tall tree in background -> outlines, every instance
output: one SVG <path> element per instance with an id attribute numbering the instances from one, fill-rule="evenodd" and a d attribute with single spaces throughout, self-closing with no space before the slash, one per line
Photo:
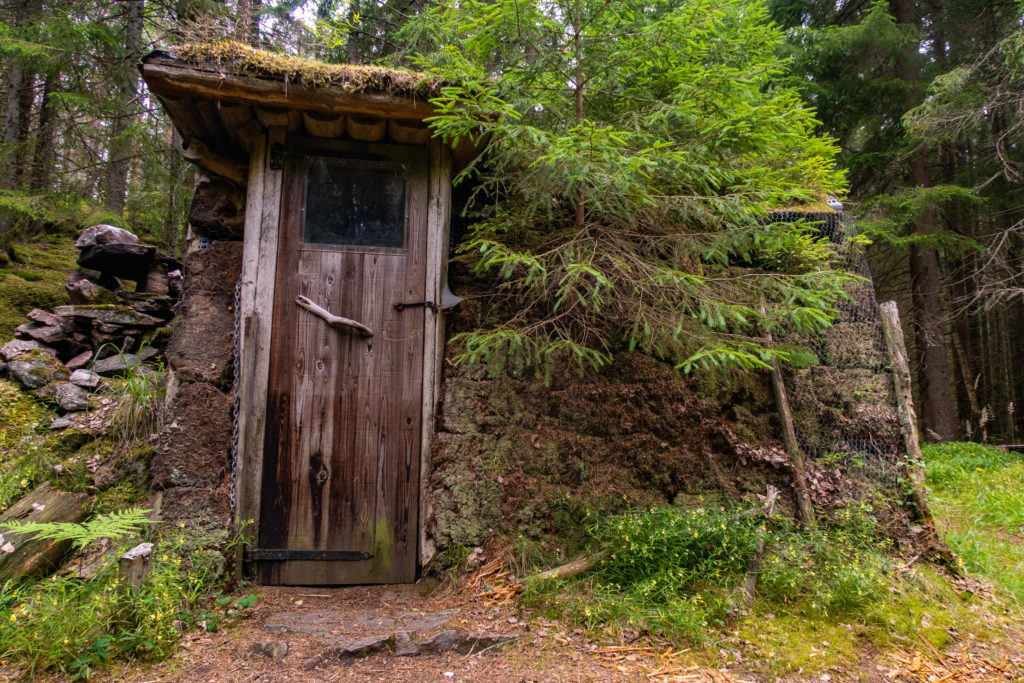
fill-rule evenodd
<path id="1" fill-rule="evenodd" d="M 960 0 L 934 4 L 897 0 L 874 3 L 852 0 L 839 4 L 806 0 L 774 0 L 772 16 L 789 27 L 795 82 L 817 109 L 825 130 L 841 141 L 840 163 L 850 170 L 852 205 L 861 227 L 877 244 L 869 253 L 880 295 L 902 301 L 914 358 L 915 382 L 923 434 L 933 441 L 970 435 L 1011 434 L 1009 404 L 1024 388 L 1011 358 L 1023 351 L 1022 342 L 1003 332 L 1016 314 L 1008 310 L 978 315 L 955 302 L 970 296 L 977 268 L 990 258 L 979 250 L 1020 214 L 1021 187 L 990 182 L 978 152 L 981 137 L 942 140 L 910 131 L 904 117 L 924 102 L 934 81 L 985 54 L 1016 25 L 1017 6 L 1009 2 L 976 3 Z"/>
<path id="2" fill-rule="evenodd" d="M 104 199 L 107 208 L 118 215 L 124 212 L 133 145 L 133 139 L 129 132 L 130 124 L 137 118 L 139 78 L 136 66 L 143 53 L 143 22 L 144 0 L 126 0 L 122 5 L 124 9 L 124 44 L 120 72 L 115 74 L 116 84 L 111 116 L 110 137 Z"/>

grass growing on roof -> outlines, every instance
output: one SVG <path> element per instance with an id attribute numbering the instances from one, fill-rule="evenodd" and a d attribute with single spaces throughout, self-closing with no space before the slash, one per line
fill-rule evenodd
<path id="1" fill-rule="evenodd" d="M 438 82 L 428 75 L 404 69 L 348 64 L 328 64 L 314 60 L 256 49 L 236 41 L 222 40 L 205 43 L 177 45 L 171 48 L 172 53 L 195 66 L 210 64 L 242 76 L 271 78 L 309 87 L 335 86 L 351 92 L 374 92 L 392 94 L 425 95 L 435 94 Z"/>
<path id="2" fill-rule="evenodd" d="M 941 535 L 962 560 L 968 571 L 982 575 L 1008 593 L 1019 604 L 1024 602 L 1024 454 L 1008 452 L 974 443 L 947 443 L 922 446 L 926 467 L 926 480 L 931 493 L 931 503 Z"/>

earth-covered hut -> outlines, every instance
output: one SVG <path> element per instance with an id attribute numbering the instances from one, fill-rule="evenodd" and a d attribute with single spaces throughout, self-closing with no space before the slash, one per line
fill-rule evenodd
<path id="1" fill-rule="evenodd" d="M 759 497 L 769 484 L 802 492 L 808 501 L 825 510 L 852 496 L 881 491 L 890 519 L 907 519 L 895 501 L 908 444 L 901 434 L 891 370 L 869 281 L 858 283 L 846 310 L 819 344 L 822 364 L 786 377 L 791 416 L 782 420 L 771 380 L 764 372 L 726 383 L 712 379 L 681 379 L 671 366 L 639 353 L 620 353 L 610 370 L 579 374 L 574 367 L 539 382 L 529 370 L 456 367 L 444 361 L 452 169 L 473 157 L 472 145 L 453 150 L 436 139 L 424 120 L 434 112 L 428 100 L 440 85 L 412 72 L 361 66 L 332 65 L 268 54 L 232 42 L 157 51 L 142 59 L 141 74 L 183 137 L 184 154 L 207 175 L 200 182 L 189 215 L 194 240 L 186 263 L 182 309 L 167 356 L 173 375 L 168 397 L 171 418 L 178 433 L 203 441 L 201 450 L 220 453 L 231 474 L 188 504 L 191 451 L 180 447 L 167 485 L 180 515 L 200 503 L 249 533 L 247 556 L 260 582 L 317 585 L 411 581 L 438 553 L 481 545 L 494 535 L 567 545 L 580 530 L 583 509 L 701 501 L 705 495 L 734 500 Z M 811 217 L 839 244 L 846 238 L 841 217 L 827 208 Z M 466 330 L 485 312 L 471 300 L 449 319 L 448 328 Z M 781 507 L 795 513 L 801 493 L 784 495 Z M 793 442 L 811 458 L 794 468 Z"/>

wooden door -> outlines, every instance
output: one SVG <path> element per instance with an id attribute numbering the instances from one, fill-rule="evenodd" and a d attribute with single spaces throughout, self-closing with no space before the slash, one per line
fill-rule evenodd
<path id="1" fill-rule="evenodd" d="M 314 151 L 289 148 L 284 164 L 258 534 L 253 556 L 263 583 L 301 585 L 412 582 L 416 573 L 425 315 L 436 314 L 422 303 L 427 293 L 426 273 L 427 152 L 424 148 L 348 143 Z M 373 333 L 366 337 L 356 327 L 332 326 L 311 311 L 312 307 L 362 324 Z M 304 308 L 296 299 L 304 296 L 313 306 Z"/>

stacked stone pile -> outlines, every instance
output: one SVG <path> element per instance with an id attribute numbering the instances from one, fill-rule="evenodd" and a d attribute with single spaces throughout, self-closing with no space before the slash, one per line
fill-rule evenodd
<path id="1" fill-rule="evenodd" d="M 181 263 L 151 246 L 139 244 L 137 236 L 126 230 L 108 225 L 98 225 L 85 230 L 77 240 L 79 269 L 70 274 L 66 285 L 71 305 L 59 306 L 52 311 L 34 309 L 27 314 L 28 322 L 16 328 L 15 338 L 0 346 L 0 374 L 7 374 L 39 397 L 52 400 L 66 413 L 88 409 L 88 390 L 96 388 L 100 376 L 116 375 L 162 353 L 169 337 L 168 323 L 175 316 L 181 292 Z"/>

